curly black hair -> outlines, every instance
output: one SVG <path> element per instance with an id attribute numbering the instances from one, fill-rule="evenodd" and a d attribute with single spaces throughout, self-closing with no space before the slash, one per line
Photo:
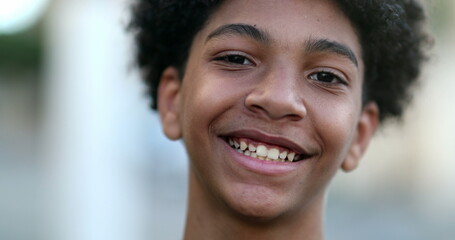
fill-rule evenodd
<path id="1" fill-rule="evenodd" d="M 417 81 L 422 63 L 426 59 L 425 48 L 430 42 L 430 38 L 424 30 L 425 15 L 422 6 L 415 0 L 334 0 L 344 12 L 356 29 L 360 39 L 365 67 L 363 93 L 363 103 L 376 102 L 380 111 L 380 121 L 391 118 L 400 118 L 411 97 L 411 90 Z M 152 99 L 152 108 L 157 109 L 157 90 L 162 72 L 167 66 L 174 66 L 183 74 L 184 67 L 194 36 L 203 26 L 209 17 L 223 1 L 219 0 L 137 0 L 132 9 L 132 19 L 129 28 L 134 31 L 137 48 L 137 63 L 142 70 L 143 76 L 148 88 L 148 92 Z"/>

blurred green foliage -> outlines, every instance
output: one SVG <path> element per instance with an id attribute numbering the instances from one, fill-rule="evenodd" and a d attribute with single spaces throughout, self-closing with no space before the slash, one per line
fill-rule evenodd
<path id="1" fill-rule="evenodd" d="M 36 70 L 41 67 L 43 56 L 43 42 L 41 25 L 36 25 L 36 26 L 25 31 L 10 35 L 0 34 L 0 72 L 10 72 L 21 73 L 17 71 L 25 71 Z"/>

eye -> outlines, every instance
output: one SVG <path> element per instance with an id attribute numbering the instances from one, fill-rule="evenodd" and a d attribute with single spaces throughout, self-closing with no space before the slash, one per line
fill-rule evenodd
<path id="1" fill-rule="evenodd" d="M 326 83 L 336 84 L 337 83 L 346 84 L 346 81 L 337 75 L 337 74 L 326 71 L 320 71 L 309 75 L 309 77 L 310 79 L 321 82 Z"/>
<path id="2" fill-rule="evenodd" d="M 219 61 L 221 61 L 229 64 L 238 65 L 254 65 L 252 61 L 251 61 L 246 57 L 242 55 L 238 54 L 230 54 L 222 56 L 221 56 L 214 59 L 214 60 Z"/>

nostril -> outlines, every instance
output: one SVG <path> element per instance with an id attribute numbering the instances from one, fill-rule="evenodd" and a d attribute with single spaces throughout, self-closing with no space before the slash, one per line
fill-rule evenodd
<path id="1" fill-rule="evenodd" d="M 291 111 L 287 111 L 283 109 L 281 110 L 275 110 L 259 105 L 254 104 L 247 107 L 250 111 L 254 113 L 259 115 L 263 115 L 271 119 L 280 119 L 285 118 L 292 121 L 297 121 L 302 119 L 306 113 L 307 112 L 300 114 L 297 112 Z"/>
<path id="2" fill-rule="evenodd" d="M 262 112 L 260 111 L 266 112 L 266 109 L 265 109 L 259 105 L 253 104 L 255 105 L 251 105 L 250 108 L 253 112 Z"/>
<path id="3" fill-rule="evenodd" d="M 286 118 L 295 121 L 302 119 L 306 114 L 306 109 L 302 98 L 298 96 L 292 92 L 286 91 L 282 89 L 269 88 L 265 90 L 259 88 L 253 91 L 245 98 L 244 103 L 247 109 L 254 113 L 263 115 L 268 118 L 273 119 L 279 119 Z"/>
<path id="4" fill-rule="evenodd" d="M 246 102 L 246 108 L 250 111 L 256 114 L 263 115 L 271 119 L 280 119 L 285 118 L 292 121 L 296 121 L 300 120 L 306 116 L 307 111 L 303 103 L 276 100 L 272 101 L 266 99 L 262 99 L 262 101 L 253 102 L 255 101 Z"/>
<path id="5" fill-rule="evenodd" d="M 290 114 L 286 117 L 292 121 L 298 121 L 302 119 L 304 117 L 296 114 Z"/>

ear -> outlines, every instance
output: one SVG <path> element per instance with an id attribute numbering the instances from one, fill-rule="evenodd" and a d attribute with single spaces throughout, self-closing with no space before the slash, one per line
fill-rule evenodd
<path id="1" fill-rule="evenodd" d="M 181 82 L 179 78 L 178 70 L 174 67 L 168 67 L 163 71 L 158 89 L 158 109 L 164 133 L 169 139 L 174 140 L 181 138 L 181 130 L 179 118 L 180 116 L 179 107 L 180 92 Z"/>
<path id="2" fill-rule="evenodd" d="M 354 170 L 358 165 L 360 160 L 367 148 L 369 143 L 375 132 L 378 126 L 379 122 L 379 111 L 378 107 L 375 103 L 371 102 L 364 106 L 360 117 L 357 125 L 356 134 L 347 156 L 343 162 L 341 168 L 346 172 Z"/>

